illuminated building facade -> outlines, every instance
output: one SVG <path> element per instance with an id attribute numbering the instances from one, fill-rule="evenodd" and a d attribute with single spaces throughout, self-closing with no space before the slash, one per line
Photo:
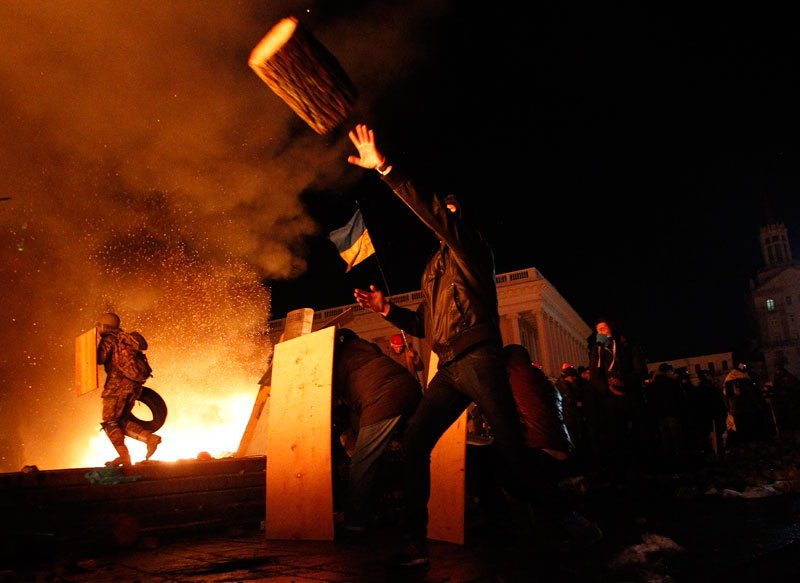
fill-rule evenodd
<path id="1" fill-rule="evenodd" d="M 588 364 L 587 353 L 587 338 L 592 330 L 549 281 L 535 267 L 496 275 L 501 332 L 504 344 L 521 344 L 527 348 L 534 362 L 541 364 L 544 371 L 549 377 L 558 378 L 564 361 L 576 366 Z M 353 304 L 322 310 L 314 313 L 314 329 L 320 327 L 349 308 L 353 308 L 353 319 L 344 324 L 361 337 L 377 344 L 386 351 L 391 336 L 398 333 L 397 329 L 379 315 Z M 415 309 L 423 299 L 420 290 L 392 296 L 391 301 L 399 306 Z M 407 336 L 409 342 L 422 356 L 427 372 L 430 353 L 430 348 L 424 340 Z M 273 342 L 278 342 L 285 325 L 285 318 L 269 322 L 270 337 Z"/>
<path id="2" fill-rule="evenodd" d="M 757 329 L 760 349 L 763 355 L 766 375 L 771 379 L 777 366 L 782 366 L 795 375 L 800 375 L 800 266 L 793 259 L 787 230 L 782 222 L 768 224 L 760 229 L 760 237 L 764 266 L 750 284 L 750 306 Z"/>

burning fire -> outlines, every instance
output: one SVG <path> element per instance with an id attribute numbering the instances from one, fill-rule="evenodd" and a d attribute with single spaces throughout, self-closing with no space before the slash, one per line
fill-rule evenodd
<path id="1" fill-rule="evenodd" d="M 163 397 L 168 409 L 166 423 L 157 432 L 163 440 L 151 460 L 171 461 L 196 457 L 203 451 L 214 457 L 224 457 L 236 452 L 252 411 L 259 388 L 258 382 L 267 367 L 270 345 L 265 331 L 268 318 L 269 293 L 252 269 L 242 262 L 208 263 L 199 264 L 178 254 L 171 254 L 164 259 L 165 268 L 154 275 L 140 270 L 135 279 L 119 286 L 114 305 L 108 308 L 120 315 L 122 329 L 141 331 L 148 343 L 147 357 L 153 369 L 153 377 L 145 384 Z M 117 456 L 104 432 L 98 430 L 101 407 L 100 390 L 79 397 L 92 402 L 83 404 L 94 409 L 96 422 L 88 425 L 85 441 L 70 457 L 69 464 L 75 467 L 96 467 Z M 144 443 L 126 437 L 126 442 L 134 462 L 143 460 L 147 451 Z M 133 413 L 142 420 L 151 420 L 151 413 L 145 405 L 137 403 Z"/>
<path id="2" fill-rule="evenodd" d="M 166 391 L 162 395 L 167 403 L 169 411 L 166 423 L 157 433 L 164 439 L 151 460 L 170 461 L 197 458 L 199 453 L 206 452 L 216 458 L 225 457 L 236 452 L 250 416 L 258 389 L 242 385 L 238 385 L 222 397 L 201 396 L 196 399 L 177 398 L 174 402 Z M 104 432 L 98 431 L 89 439 L 86 451 L 76 459 L 77 467 L 97 467 L 117 456 Z M 134 462 L 145 460 L 146 444 L 127 437 L 126 442 Z M 151 418 L 147 407 L 138 403 L 132 412 L 140 419 L 147 420 Z M 187 391 L 176 391 L 176 394 L 187 393 Z"/>

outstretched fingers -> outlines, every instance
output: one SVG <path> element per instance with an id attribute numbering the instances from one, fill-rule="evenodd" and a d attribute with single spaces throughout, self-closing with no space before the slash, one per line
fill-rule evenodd
<path id="1" fill-rule="evenodd" d="M 363 124 L 356 124 L 355 130 L 351 130 L 348 135 L 353 144 L 358 148 L 367 145 L 374 144 L 374 132 L 365 125 Z"/>

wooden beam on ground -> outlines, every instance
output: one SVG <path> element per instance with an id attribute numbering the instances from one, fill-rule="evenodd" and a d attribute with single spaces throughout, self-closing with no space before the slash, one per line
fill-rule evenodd
<path id="1" fill-rule="evenodd" d="M 0 548 L 9 549 L 42 542 L 42 536 L 67 548 L 94 548 L 108 544 L 131 545 L 140 535 L 241 525 L 258 525 L 264 514 L 265 456 L 238 459 L 186 460 L 175 462 L 147 461 L 124 469 L 122 476 L 109 468 L 83 468 L 0 474 Z M 100 483 L 90 478 L 106 477 L 110 482 Z"/>

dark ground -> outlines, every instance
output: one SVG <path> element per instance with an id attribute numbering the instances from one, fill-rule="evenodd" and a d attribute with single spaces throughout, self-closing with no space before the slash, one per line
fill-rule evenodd
<path id="1" fill-rule="evenodd" d="M 800 434 L 739 446 L 725 454 L 653 469 L 629 469 L 613 481 L 597 472 L 587 472 L 563 484 L 571 493 L 574 505 L 603 528 L 605 539 L 588 548 L 523 527 L 522 514 L 494 529 L 484 523 L 480 509 L 468 499 L 466 545 L 431 542 L 432 565 L 399 574 L 385 570 L 383 560 L 392 549 L 398 533 L 392 524 L 377 525 L 368 536 L 338 537 L 336 541 L 269 541 L 258 528 L 194 532 L 145 538 L 126 548 L 109 546 L 86 549 L 54 549 L 49 554 L 32 549 L 0 571 L 0 581 L 67 581 L 214 582 L 257 581 L 306 583 L 323 581 L 370 582 L 374 581 L 508 583 L 525 581 L 678 582 L 800 581 Z"/>

